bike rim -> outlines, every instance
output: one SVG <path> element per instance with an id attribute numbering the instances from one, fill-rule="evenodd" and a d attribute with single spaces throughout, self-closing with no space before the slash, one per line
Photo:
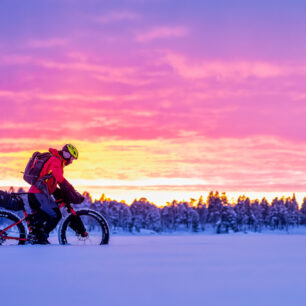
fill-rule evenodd
<path id="1" fill-rule="evenodd" d="M 80 217 L 85 227 L 86 231 L 88 235 L 87 237 L 83 237 L 75 232 L 71 227 L 70 229 L 69 222 L 66 228 L 65 234 L 67 243 L 69 245 L 88 246 L 93 245 L 98 245 L 102 244 L 104 233 L 103 229 L 99 221 L 94 216 L 88 215 L 82 215 L 78 217 Z"/>
<path id="2" fill-rule="evenodd" d="M 0 245 L 18 245 L 20 240 L 19 240 L 21 236 L 20 233 L 18 226 L 13 226 L 13 227 L 7 230 L 0 235 Z M 15 224 L 15 222 L 9 219 L 0 216 L 0 233 L 6 228 L 14 224 Z"/>

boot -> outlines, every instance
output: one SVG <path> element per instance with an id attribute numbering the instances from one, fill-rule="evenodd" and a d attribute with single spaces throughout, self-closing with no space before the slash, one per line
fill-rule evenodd
<path id="1" fill-rule="evenodd" d="M 48 234 L 44 232 L 43 228 L 39 229 L 31 230 L 33 231 L 29 234 L 29 238 L 31 242 L 31 244 L 39 244 L 46 245 L 51 243 L 48 240 L 49 235 Z"/>

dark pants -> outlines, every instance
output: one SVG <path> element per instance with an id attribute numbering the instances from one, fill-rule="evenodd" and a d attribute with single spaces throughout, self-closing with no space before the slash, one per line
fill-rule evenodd
<path id="1" fill-rule="evenodd" d="M 57 205 L 53 199 L 49 196 L 45 194 L 41 193 L 31 193 L 28 195 L 29 203 L 29 204 L 32 210 L 36 210 L 38 211 L 35 215 L 35 219 L 42 227 L 43 223 L 45 223 L 44 227 L 44 231 L 48 234 L 54 229 L 60 220 L 62 216 L 60 211 Z"/>

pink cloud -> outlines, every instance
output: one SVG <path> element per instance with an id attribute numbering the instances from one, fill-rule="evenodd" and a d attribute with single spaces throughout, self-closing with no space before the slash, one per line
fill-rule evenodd
<path id="1" fill-rule="evenodd" d="M 106 73 L 117 76 L 119 75 L 133 73 L 134 69 L 130 67 L 122 67 L 118 68 L 104 65 L 88 63 L 89 62 L 64 62 L 56 61 L 45 59 L 40 59 L 38 60 L 34 60 L 34 63 L 41 66 L 46 68 L 50 68 L 62 70 L 69 70 L 86 71 L 91 72 Z"/>
<path id="2" fill-rule="evenodd" d="M 145 32 L 141 33 L 136 36 L 136 41 L 141 42 L 146 42 L 151 41 L 156 39 L 160 39 L 176 37 L 183 37 L 187 35 L 189 30 L 185 27 L 179 26 L 173 27 L 167 26 L 161 27 L 163 26 L 159 27 L 156 27 Z"/>
<path id="3" fill-rule="evenodd" d="M 149 85 L 152 81 L 153 77 L 149 77 L 143 78 L 142 73 L 138 67 L 132 65 L 128 66 L 108 65 L 90 62 L 86 56 L 77 56 L 77 54 L 69 53 L 70 60 L 56 60 L 26 56 L 6 56 L 2 62 L 2 65 L 18 65 L 20 66 L 25 65 L 30 65 L 33 67 L 39 67 L 50 70 L 57 71 L 64 71 L 68 73 L 75 71 L 78 73 L 83 73 L 84 76 L 107 82 L 115 82 L 137 86 Z"/>
<path id="4" fill-rule="evenodd" d="M 265 71 L 270 64 L 248 61 L 197 61 L 191 60 L 189 56 L 167 52 L 166 57 L 157 52 L 149 61 L 140 57 L 126 65 L 121 63 L 101 63 L 98 57 L 82 56 L 78 62 L 78 53 L 68 51 L 69 58 L 49 58 L 12 56 L 7 59 L 13 66 L 17 63 L 22 78 L 16 78 L 16 82 L 2 83 L 0 90 L 2 104 L 10 104 L 11 109 L 17 109 L 21 114 L 7 120 L 23 121 L 22 115 L 34 113 L 35 117 L 47 107 L 53 122 L 47 121 L 55 127 L 60 123 L 70 121 L 70 127 L 62 127 L 64 135 L 76 134 L 83 138 L 97 139 L 102 135 L 119 139 L 153 139 L 159 137 L 176 141 L 189 135 L 200 135 L 213 138 L 232 137 L 245 137 L 258 134 L 282 136 L 286 138 L 303 139 L 302 130 L 303 125 L 302 106 L 298 99 L 294 104 L 294 97 L 303 98 L 304 86 L 289 89 L 283 85 L 282 77 L 287 82 L 287 77 L 282 75 L 283 71 L 292 73 L 287 69 L 271 69 L 270 76 Z M 290 128 L 286 128 L 288 115 L 295 119 Z M 10 127 L 7 132 L 16 135 L 16 131 Z M 73 109 L 79 110 L 75 115 L 70 115 Z M 216 80 L 213 78 L 215 74 L 223 76 Z M 20 103 L 27 103 L 28 111 Z M 102 121 L 94 119 L 101 115 Z M 58 131 L 52 131 L 54 138 Z M 252 82 L 246 79 L 253 76 Z M 166 58 L 163 63 L 159 58 Z M 86 120 L 82 118 L 85 112 Z M 303 79 L 301 75 L 295 77 Z M 111 122 L 112 126 L 105 124 Z M 206 81 L 201 80 L 205 77 Z"/>
<path id="5" fill-rule="evenodd" d="M 197 62 L 187 58 L 187 57 L 173 53 L 169 53 L 165 58 L 165 61 L 181 76 L 188 79 L 214 78 L 229 79 L 244 79 L 249 77 L 266 78 L 280 77 L 297 72 L 293 68 L 291 72 L 291 69 L 284 65 L 278 65 L 267 62 L 259 61 L 244 61 L 246 60 L 233 61 L 213 60 L 207 61 L 201 60 Z"/>
<path id="6" fill-rule="evenodd" d="M 135 73 L 135 67 L 119 67 L 97 64 L 91 63 L 85 60 L 77 61 L 75 59 L 76 56 L 74 56 L 74 61 L 55 60 L 46 58 L 38 58 L 33 56 L 19 55 L 10 55 L 8 56 L 4 56 L 2 62 L 1 60 L 0 65 L 23 65 L 29 64 L 36 65 L 42 67 L 51 69 L 66 70 L 76 70 L 81 72 L 83 71 L 99 73 L 106 73 L 110 75 L 118 76 L 130 74 Z"/>
<path id="7" fill-rule="evenodd" d="M 26 101 L 33 100 L 48 101 L 59 102 L 63 101 L 69 103 L 75 103 L 81 106 L 89 107 L 88 111 L 97 107 L 99 102 L 112 102 L 119 101 L 117 102 L 131 101 L 135 101 L 150 98 L 150 93 L 120 94 L 107 95 L 91 93 L 76 93 L 58 92 L 50 93 L 33 90 L 31 91 L 22 91 L 4 90 L 0 90 L 0 97 L 15 101 Z M 162 93 L 156 92 L 157 96 L 162 95 Z M 54 103 L 51 107 L 52 108 L 56 106 Z M 144 109 L 143 113 L 147 113 Z M 35 103 L 33 103 L 33 104 L 35 108 Z"/>

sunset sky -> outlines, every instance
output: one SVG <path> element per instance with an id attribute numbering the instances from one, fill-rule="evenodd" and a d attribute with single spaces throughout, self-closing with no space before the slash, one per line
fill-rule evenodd
<path id="1" fill-rule="evenodd" d="M 175 198 L 188 199 L 213 190 L 226 191 L 231 197 L 244 193 L 256 196 L 297 194 L 300 200 L 306 188 L 306 2 L 301 0 L 249 0 L 190 0 L 127 0 L 123 1 L 83 0 L 1 0 L 0 8 L 0 186 L 26 186 L 21 173 L 34 150 L 45 151 L 50 147 L 60 149 L 64 143 L 72 143 L 79 149 L 80 159 L 65 170 L 66 177 L 82 192 L 89 189 L 96 198 L 103 193 L 110 197 L 130 201 L 134 198 L 144 196 L 158 205 Z"/>

